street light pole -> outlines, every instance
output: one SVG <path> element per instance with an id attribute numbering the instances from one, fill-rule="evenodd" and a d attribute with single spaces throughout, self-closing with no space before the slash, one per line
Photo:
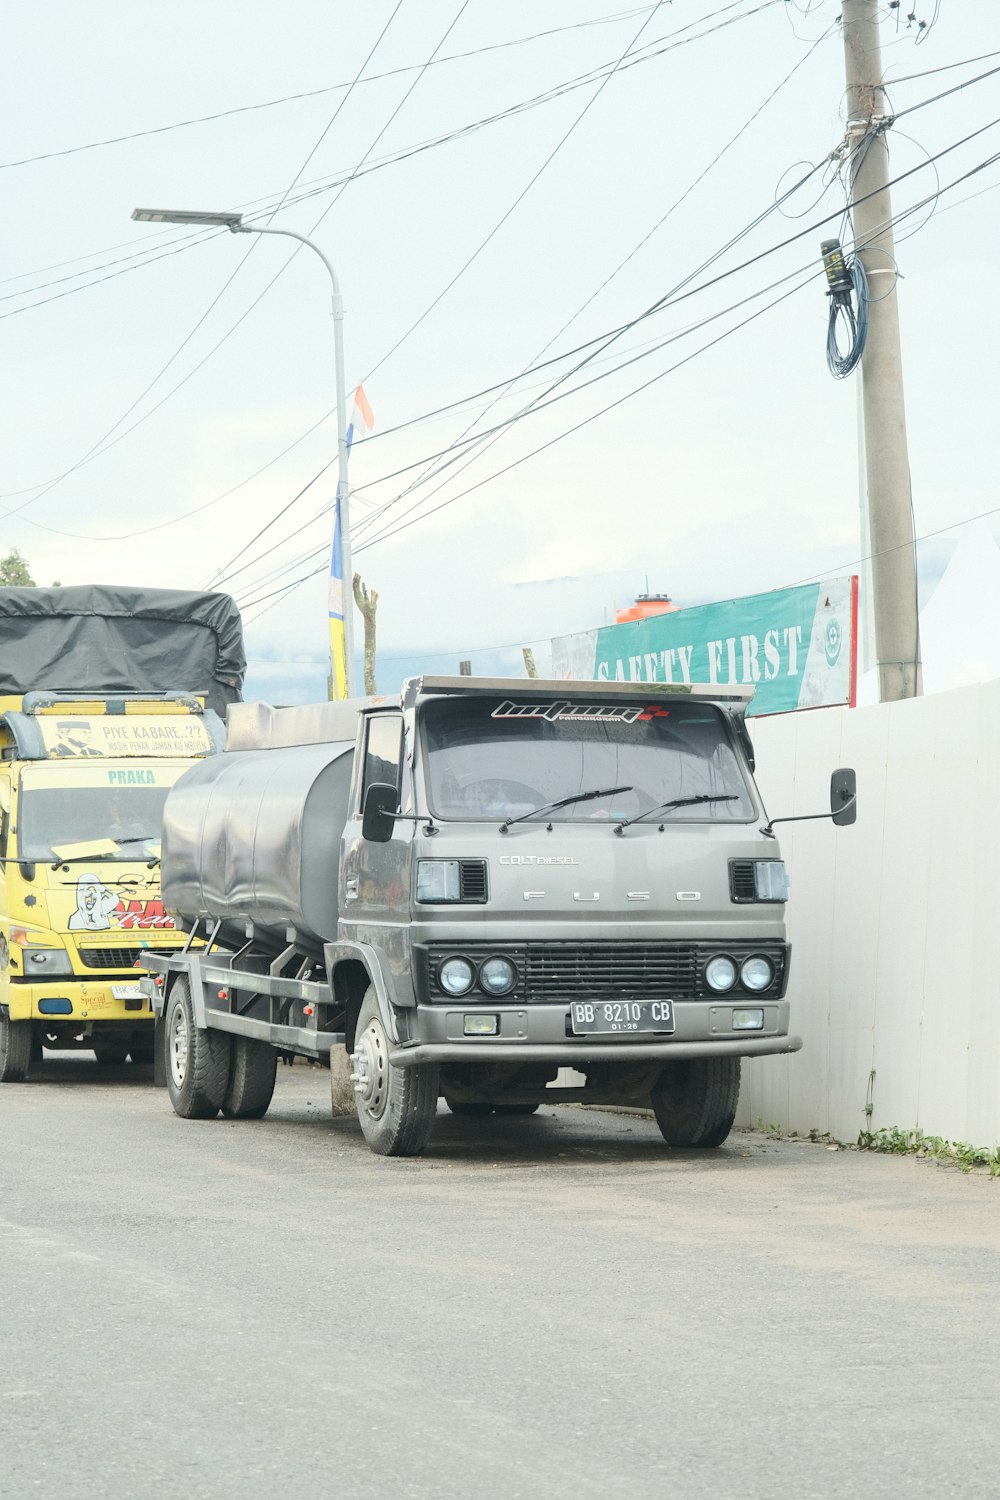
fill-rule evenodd
<path id="1" fill-rule="evenodd" d="M 322 249 L 305 235 L 288 229 L 244 224 L 240 213 L 211 213 L 207 212 L 135 209 L 131 217 L 137 221 L 226 226 L 232 233 L 271 234 L 293 238 L 314 251 L 326 267 L 331 283 L 334 342 L 338 464 L 337 505 L 340 520 L 342 569 L 340 606 L 343 619 L 345 660 L 344 673 L 348 699 L 355 695 L 356 679 L 354 660 L 353 571 L 351 554 L 349 505 L 346 390 L 343 333 L 343 306 L 338 277 L 332 264 Z M 337 681 L 336 662 L 331 661 L 333 684 Z"/>

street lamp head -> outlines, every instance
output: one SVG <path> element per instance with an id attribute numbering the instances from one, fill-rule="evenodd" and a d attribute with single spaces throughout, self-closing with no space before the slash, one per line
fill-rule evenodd
<path id="1" fill-rule="evenodd" d="M 242 214 L 237 212 L 213 212 L 181 211 L 161 209 L 145 209 L 135 208 L 131 216 L 134 221 L 227 227 L 232 230 L 238 229 L 242 221 Z"/>

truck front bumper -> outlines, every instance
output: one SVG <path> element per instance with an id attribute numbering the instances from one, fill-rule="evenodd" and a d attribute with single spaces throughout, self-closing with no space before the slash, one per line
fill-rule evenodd
<path id="1" fill-rule="evenodd" d="M 7 988 L 6 1001 L 10 1020 L 34 1020 L 54 1024 L 122 1023 L 132 1028 L 153 1023 L 154 1017 L 149 1001 L 140 990 L 137 978 L 114 977 L 99 982 L 74 977 L 41 983 L 12 981 Z"/>
<path id="2" fill-rule="evenodd" d="M 660 1032 L 569 1035 L 569 1009 L 567 1004 L 508 1007 L 478 1004 L 461 1009 L 454 1005 L 420 1005 L 409 1020 L 410 1039 L 391 1046 L 389 1062 L 397 1067 L 436 1062 L 547 1062 L 571 1068 L 587 1062 L 630 1062 L 714 1056 L 754 1056 L 793 1052 L 801 1049 L 801 1038 L 789 1034 L 789 1003 L 785 1000 L 763 1000 L 755 1007 L 763 1010 L 764 1027 L 750 1031 L 732 1029 L 734 1002 L 681 1000 L 674 1003 L 675 1030 L 668 1034 Z M 485 1012 L 498 1016 L 498 1033 L 495 1037 L 465 1036 L 465 1016 Z M 738 1010 L 755 1002 L 741 996 Z"/>

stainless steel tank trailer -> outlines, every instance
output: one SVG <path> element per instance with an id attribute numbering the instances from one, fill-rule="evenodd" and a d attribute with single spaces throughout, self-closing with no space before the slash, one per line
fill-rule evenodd
<path id="1" fill-rule="evenodd" d="M 163 901 L 190 934 L 182 953 L 150 957 L 144 983 L 158 1017 L 158 1067 L 176 1111 L 184 1117 L 260 1117 L 268 1108 L 281 1052 L 323 1060 L 346 1048 L 361 1127 L 372 1150 L 385 1155 L 417 1154 L 430 1138 L 440 1096 L 455 1114 L 530 1114 L 544 1101 L 651 1105 L 665 1141 L 675 1146 L 717 1147 L 736 1117 L 742 1057 L 796 1051 L 802 1042 L 790 1032 L 785 864 L 753 779 L 753 750 L 744 719 L 750 688 L 427 676 L 407 681 L 400 696 L 277 710 L 259 703 L 230 706 L 226 750 L 187 771 L 166 798 L 162 856 Z M 854 773 L 839 769 L 831 778 L 831 819 L 843 826 L 857 817 Z"/>

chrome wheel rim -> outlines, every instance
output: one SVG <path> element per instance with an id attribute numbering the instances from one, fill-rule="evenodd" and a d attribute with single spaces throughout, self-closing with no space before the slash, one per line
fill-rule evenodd
<path id="1" fill-rule="evenodd" d="M 168 1031 L 168 1047 L 169 1063 L 172 1081 L 179 1091 L 183 1086 L 188 1064 L 189 1036 L 188 1018 L 184 1006 L 177 1002 L 172 1009 Z"/>
<path id="2" fill-rule="evenodd" d="M 359 1108 L 373 1119 L 381 1118 L 387 1106 L 389 1069 L 387 1038 L 380 1021 L 374 1017 L 356 1041 L 355 1051 L 352 1057 L 353 1070 L 351 1075 Z"/>

